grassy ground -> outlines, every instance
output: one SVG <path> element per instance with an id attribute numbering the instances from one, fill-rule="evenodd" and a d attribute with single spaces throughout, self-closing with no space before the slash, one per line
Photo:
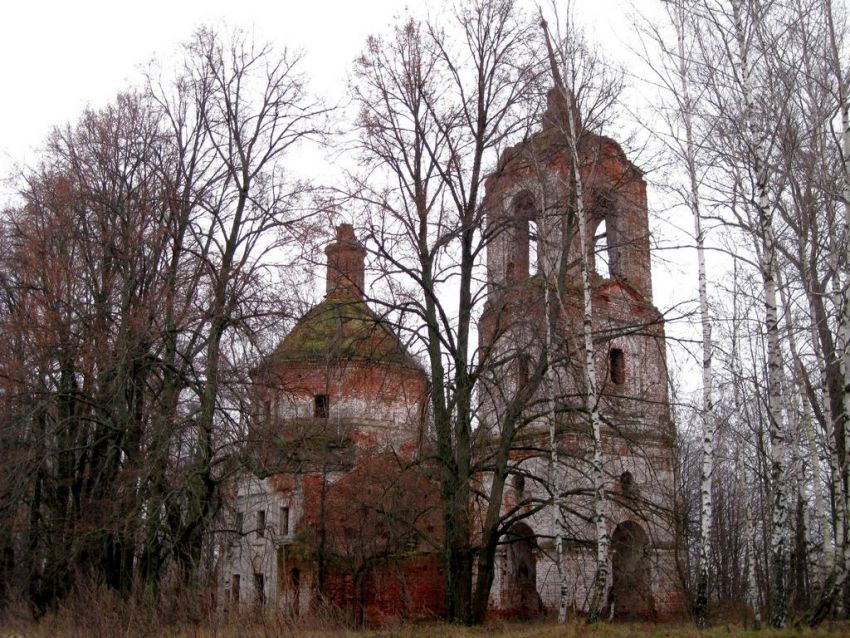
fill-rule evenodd
<path id="1" fill-rule="evenodd" d="M 787 629 L 782 631 L 745 629 L 739 625 L 717 625 L 705 631 L 700 631 L 691 624 L 677 623 L 599 623 L 590 627 L 580 620 L 563 627 L 552 623 L 494 623 L 478 628 L 460 628 L 442 625 L 403 628 L 400 632 L 390 629 L 359 634 L 371 638 L 468 638 L 653 638 L 726 638 L 750 636 L 761 638 L 774 638 L 796 636 L 850 636 L 850 624 L 846 623 L 822 626 L 816 630 L 800 629 Z"/>
<path id="2" fill-rule="evenodd" d="M 816 630 L 802 629 L 787 629 L 782 631 L 745 629 L 739 625 L 717 624 L 703 633 L 690 624 L 678 623 L 651 624 L 647 623 L 599 623 L 590 627 L 579 620 L 564 626 L 544 622 L 524 623 L 494 621 L 482 627 L 467 628 L 442 624 L 413 625 L 371 630 L 356 631 L 335 626 L 328 620 L 311 622 L 311 626 L 295 626 L 284 620 L 269 619 L 259 622 L 255 619 L 223 623 L 209 622 L 198 625 L 156 626 L 140 618 L 104 618 L 94 609 L 89 617 L 70 622 L 68 618 L 51 618 L 36 624 L 30 621 L 8 619 L 0 624 L 0 638 L 139 638 L 151 636 L 167 636 L 177 638 L 330 638 L 334 636 L 349 638 L 710 638 L 756 637 L 761 638 L 837 636 L 850 636 L 850 622 L 826 624 Z"/>

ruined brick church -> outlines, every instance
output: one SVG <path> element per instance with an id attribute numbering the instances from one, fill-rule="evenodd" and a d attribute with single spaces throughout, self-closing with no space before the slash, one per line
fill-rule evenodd
<path id="1" fill-rule="evenodd" d="M 379 623 L 388 619 L 437 617 L 443 612 L 445 595 L 438 539 L 442 530 L 434 479 L 410 462 L 428 448 L 428 379 L 422 365 L 406 349 L 388 323 L 364 299 L 364 251 L 351 225 L 341 224 L 327 249 L 326 293 L 254 372 L 255 406 L 250 437 L 259 444 L 249 460 L 250 470 L 233 483 L 228 499 L 227 532 L 219 567 L 219 596 L 225 605 L 267 604 L 293 614 L 306 613 L 320 601 L 348 611 L 357 622 Z M 671 520 L 674 500 L 674 429 L 669 412 L 663 318 L 652 302 L 646 181 L 614 140 L 585 132 L 580 145 L 592 260 L 593 329 L 603 421 L 606 518 L 611 542 L 609 592 L 604 613 L 614 617 L 662 618 L 682 610 L 675 566 L 676 540 Z M 487 183 L 483 206 L 490 235 L 486 256 L 487 300 L 479 324 L 479 343 L 512 363 L 480 393 L 480 432 L 495 437 L 507 396 L 525 381 L 529 356 L 538 349 L 545 321 L 543 272 L 551 271 L 560 252 L 564 270 L 556 338 L 563 361 L 575 361 L 581 348 L 582 297 L 577 233 L 567 214 L 573 190 L 563 128 L 564 100 L 553 90 L 540 131 L 504 153 Z M 586 611 L 595 568 L 595 537 L 589 460 L 592 443 L 582 406 L 583 381 L 574 364 L 564 364 L 538 394 L 539 403 L 557 407 L 557 467 L 549 462 L 549 426 L 533 414 L 517 443 L 502 507 L 519 519 L 504 533 L 489 605 L 494 614 L 527 617 L 557 611 L 560 585 L 554 558 L 553 484 L 568 508 L 561 532 L 565 542 L 564 565 L 572 611 Z"/>

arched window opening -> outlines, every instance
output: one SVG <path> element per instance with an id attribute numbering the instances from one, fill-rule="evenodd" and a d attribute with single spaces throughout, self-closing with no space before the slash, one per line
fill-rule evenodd
<path id="1" fill-rule="evenodd" d="M 528 191 L 522 191 L 513 201 L 512 213 L 513 233 L 513 244 L 510 250 L 511 258 L 508 262 L 514 265 L 512 271 L 507 278 L 521 280 L 538 272 L 539 262 L 539 255 L 538 244 L 539 240 L 536 219 L 536 210 L 533 197 Z"/>
<path id="2" fill-rule="evenodd" d="M 515 523 L 508 532 L 505 539 L 507 543 L 506 554 L 506 570 L 502 584 L 503 589 L 502 593 L 506 608 L 513 615 L 518 618 L 531 618 L 539 616 L 544 610 L 541 598 L 537 590 L 536 558 L 535 553 L 537 547 L 536 538 L 531 528 L 523 523 Z"/>
<path id="3" fill-rule="evenodd" d="M 616 527 L 611 539 L 612 567 L 612 586 L 609 594 L 613 608 L 611 615 L 617 619 L 627 620 L 650 619 L 655 617 L 655 603 L 652 593 L 651 581 L 652 569 L 649 559 L 649 540 L 645 532 L 638 524 L 631 521 L 625 521 Z"/>
<path id="4" fill-rule="evenodd" d="M 606 221 L 604 219 L 597 227 L 593 240 L 593 258 L 595 272 L 600 276 L 607 279 L 611 277 L 611 271 L 608 236 Z"/>
<path id="5" fill-rule="evenodd" d="M 625 376 L 626 372 L 625 365 L 625 356 L 623 350 L 619 348 L 611 348 L 609 352 L 609 377 L 612 382 L 617 385 L 622 385 L 625 381 Z"/>
<path id="6" fill-rule="evenodd" d="M 534 219 L 528 219 L 528 243 L 529 265 L 529 276 L 532 276 L 538 273 L 539 269 L 539 239 L 537 223 Z"/>

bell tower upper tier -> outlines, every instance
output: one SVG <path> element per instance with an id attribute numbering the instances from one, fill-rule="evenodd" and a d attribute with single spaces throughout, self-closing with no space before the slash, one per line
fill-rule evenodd
<path id="1" fill-rule="evenodd" d="M 564 259 L 566 284 L 580 285 L 578 225 L 575 215 L 577 190 L 573 176 L 565 126 L 557 124 L 564 119 L 566 109 L 553 88 L 541 131 L 504 153 L 495 172 L 488 178 L 484 203 L 488 228 L 495 240 L 488 246 L 487 260 L 489 295 L 494 295 L 544 271 L 551 273 L 557 267 L 559 252 Z M 594 281 L 613 280 L 626 285 L 651 305 L 652 300 L 646 184 L 640 171 L 627 159 L 620 146 L 612 139 L 585 131 L 580 133 L 578 147 L 584 206 L 587 216 L 587 235 L 588 256 Z"/>

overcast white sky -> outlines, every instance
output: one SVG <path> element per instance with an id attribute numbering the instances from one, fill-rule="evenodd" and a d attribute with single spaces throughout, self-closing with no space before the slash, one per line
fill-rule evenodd
<path id="1" fill-rule="evenodd" d="M 343 94 L 345 76 L 368 35 L 382 31 L 398 15 L 410 10 L 422 12 L 424 3 L 398 0 L 277 0 L 147 0 L 140 2 L 89 0 L 17 0 L 4 3 L 0 31 L 0 81 L 5 89 L 0 105 L 0 161 L 3 167 L 32 158 L 32 149 L 41 144 L 51 126 L 72 120 L 87 106 L 102 106 L 137 76 L 139 66 L 154 56 L 168 58 L 196 27 L 205 24 L 238 26 L 253 29 L 258 38 L 305 50 L 306 65 L 313 87 L 332 101 Z M 575 0 L 577 17 L 615 50 L 627 24 L 623 14 L 630 4 L 623 0 Z"/>
<path id="2" fill-rule="evenodd" d="M 279 45 L 305 50 L 305 67 L 313 90 L 333 104 L 344 98 L 346 75 L 369 34 L 383 32 L 396 16 L 412 11 L 418 14 L 426 12 L 425 3 L 396 0 L 157 0 L 130 2 L 95 0 L 14 0 L 4 3 L 0 25 L 0 84 L 4 89 L 0 105 L 0 176 L 8 175 L 15 165 L 32 162 L 51 127 L 75 120 L 86 106 L 100 107 L 139 78 L 139 67 L 155 56 L 166 61 L 199 25 L 242 27 L 252 30 L 258 40 L 270 40 Z M 628 54 L 627 41 L 635 41 L 630 26 L 631 0 L 573 0 L 576 17 L 594 41 L 603 44 L 605 56 L 623 61 Z M 681 299 L 693 296 L 689 272 L 692 250 L 660 268 L 657 258 L 655 276 L 656 303 L 663 311 Z M 656 0 L 633 0 L 640 11 L 657 11 L 660 5 Z M 660 235 L 669 231 L 656 216 L 653 231 Z M 659 204 L 650 191 L 650 209 Z M 0 182 L 0 198 L 9 191 Z M 534 7 L 534 0 L 517 0 Z M 668 326 L 668 332 L 678 332 L 675 326 Z M 557 0 L 561 8 L 568 0 Z M 541 0 L 545 8 L 551 0 Z"/>

